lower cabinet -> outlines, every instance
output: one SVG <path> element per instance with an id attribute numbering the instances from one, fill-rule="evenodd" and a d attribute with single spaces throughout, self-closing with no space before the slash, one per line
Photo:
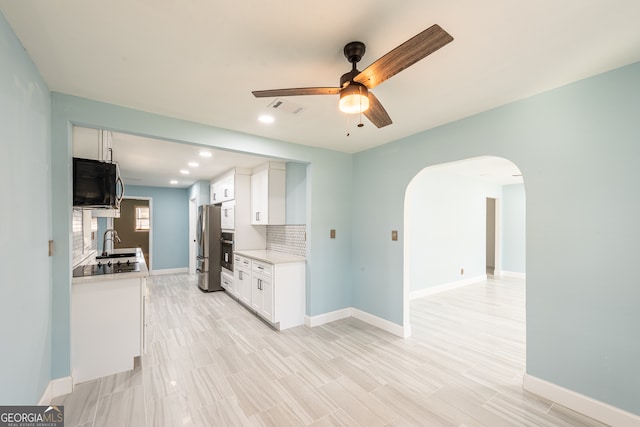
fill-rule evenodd
<path id="1" fill-rule="evenodd" d="M 74 384 L 129 370 L 134 368 L 134 358 L 144 353 L 145 341 L 145 326 L 147 318 L 145 299 L 146 277 L 131 277 L 125 273 L 113 275 L 113 279 L 100 276 L 94 281 L 84 281 L 72 284 L 71 315 L 71 369 Z"/>
<path id="2" fill-rule="evenodd" d="M 223 271 L 222 273 L 221 271 L 221 285 L 225 290 L 228 293 L 233 295 L 235 292 L 234 279 L 232 275 Z"/>
<path id="3" fill-rule="evenodd" d="M 242 302 L 247 305 L 251 305 L 251 261 L 247 258 L 238 255 L 234 255 L 234 274 L 235 296 Z"/>
<path id="4" fill-rule="evenodd" d="M 282 263 L 272 264 L 242 256 L 235 255 L 234 279 L 236 288 L 242 289 L 239 299 L 244 305 L 275 327 L 280 330 L 304 324 L 305 304 L 305 262 Z"/>

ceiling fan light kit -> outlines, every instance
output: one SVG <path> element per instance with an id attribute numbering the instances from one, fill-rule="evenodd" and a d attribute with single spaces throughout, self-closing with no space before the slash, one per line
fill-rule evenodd
<path id="1" fill-rule="evenodd" d="M 412 65 L 451 42 L 454 38 L 439 26 L 435 24 L 390 51 L 374 62 L 361 72 L 356 69 L 356 65 L 360 60 L 366 51 L 364 43 L 356 41 L 348 43 L 343 50 L 345 56 L 352 65 L 352 70 L 340 77 L 340 87 L 316 87 L 264 90 L 252 92 L 255 97 L 268 97 L 310 95 L 325 95 L 340 94 L 339 107 L 340 111 L 351 114 L 362 113 L 379 129 L 392 123 L 388 114 L 380 102 L 370 90 L 379 84 Z"/>
<path id="2" fill-rule="evenodd" d="M 350 114 L 362 113 L 369 108 L 368 88 L 360 83 L 353 82 L 340 91 L 339 110 L 345 113 Z"/>

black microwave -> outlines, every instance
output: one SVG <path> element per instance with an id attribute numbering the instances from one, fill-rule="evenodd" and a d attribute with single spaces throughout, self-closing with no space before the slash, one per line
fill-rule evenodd
<path id="1" fill-rule="evenodd" d="M 120 201 L 124 193 L 124 186 L 118 172 L 117 164 L 113 163 L 89 159 L 77 158 L 73 157 L 73 207 L 98 208 L 119 208 Z"/>

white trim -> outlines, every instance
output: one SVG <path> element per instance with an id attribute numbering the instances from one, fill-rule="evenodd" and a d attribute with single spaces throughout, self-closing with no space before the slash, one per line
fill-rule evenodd
<path id="1" fill-rule="evenodd" d="M 394 323 L 371 314 L 352 307 L 351 310 L 351 315 L 355 318 L 386 331 L 394 335 L 405 338 L 405 328 L 401 325 Z"/>
<path id="2" fill-rule="evenodd" d="M 162 269 L 149 271 L 151 275 L 158 275 L 173 274 L 188 273 L 188 267 L 181 267 L 183 268 Z"/>
<path id="3" fill-rule="evenodd" d="M 495 270 L 494 272 L 494 276 L 508 277 L 512 277 L 517 278 L 526 279 L 526 274 L 524 273 L 518 272 L 514 272 L 502 270 Z"/>
<path id="4" fill-rule="evenodd" d="M 330 312 L 314 316 L 305 316 L 305 325 L 309 327 L 313 327 L 317 326 L 352 316 L 352 311 L 351 307 L 346 308 Z"/>
<path id="5" fill-rule="evenodd" d="M 487 280 L 487 274 L 460 280 L 454 282 L 446 283 L 422 289 L 417 290 L 410 293 L 409 298 L 411 300 L 447 291 L 455 289 L 466 286 L 472 284 L 485 281 Z"/>
<path id="6" fill-rule="evenodd" d="M 49 382 L 43 394 L 38 403 L 38 405 L 49 405 L 52 399 L 56 397 L 71 393 L 73 389 L 73 383 L 71 375 L 66 377 L 60 378 L 52 380 Z"/>
<path id="7" fill-rule="evenodd" d="M 620 427 L 636 427 L 640 425 L 640 416 L 625 411 L 621 409 L 570 390 L 530 375 L 526 373 L 523 378 L 523 388 L 527 391 L 537 395 L 582 414 L 609 425 Z"/>
<path id="8" fill-rule="evenodd" d="M 400 337 L 406 338 L 411 335 L 411 330 L 410 326 L 402 326 L 363 311 L 352 307 L 345 308 L 315 316 L 305 316 L 305 325 L 308 327 L 313 327 L 349 317 L 353 317 L 378 328 Z"/>

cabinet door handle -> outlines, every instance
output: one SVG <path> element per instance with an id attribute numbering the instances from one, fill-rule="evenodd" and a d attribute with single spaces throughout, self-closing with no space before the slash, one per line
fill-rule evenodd
<path id="1" fill-rule="evenodd" d="M 226 187 L 224 190 L 224 197 L 228 197 L 228 190 Z"/>
<path id="2" fill-rule="evenodd" d="M 259 221 L 259 212 L 256 212 L 255 218 L 256 216 L 255 220 L 258 221 Z"/>

